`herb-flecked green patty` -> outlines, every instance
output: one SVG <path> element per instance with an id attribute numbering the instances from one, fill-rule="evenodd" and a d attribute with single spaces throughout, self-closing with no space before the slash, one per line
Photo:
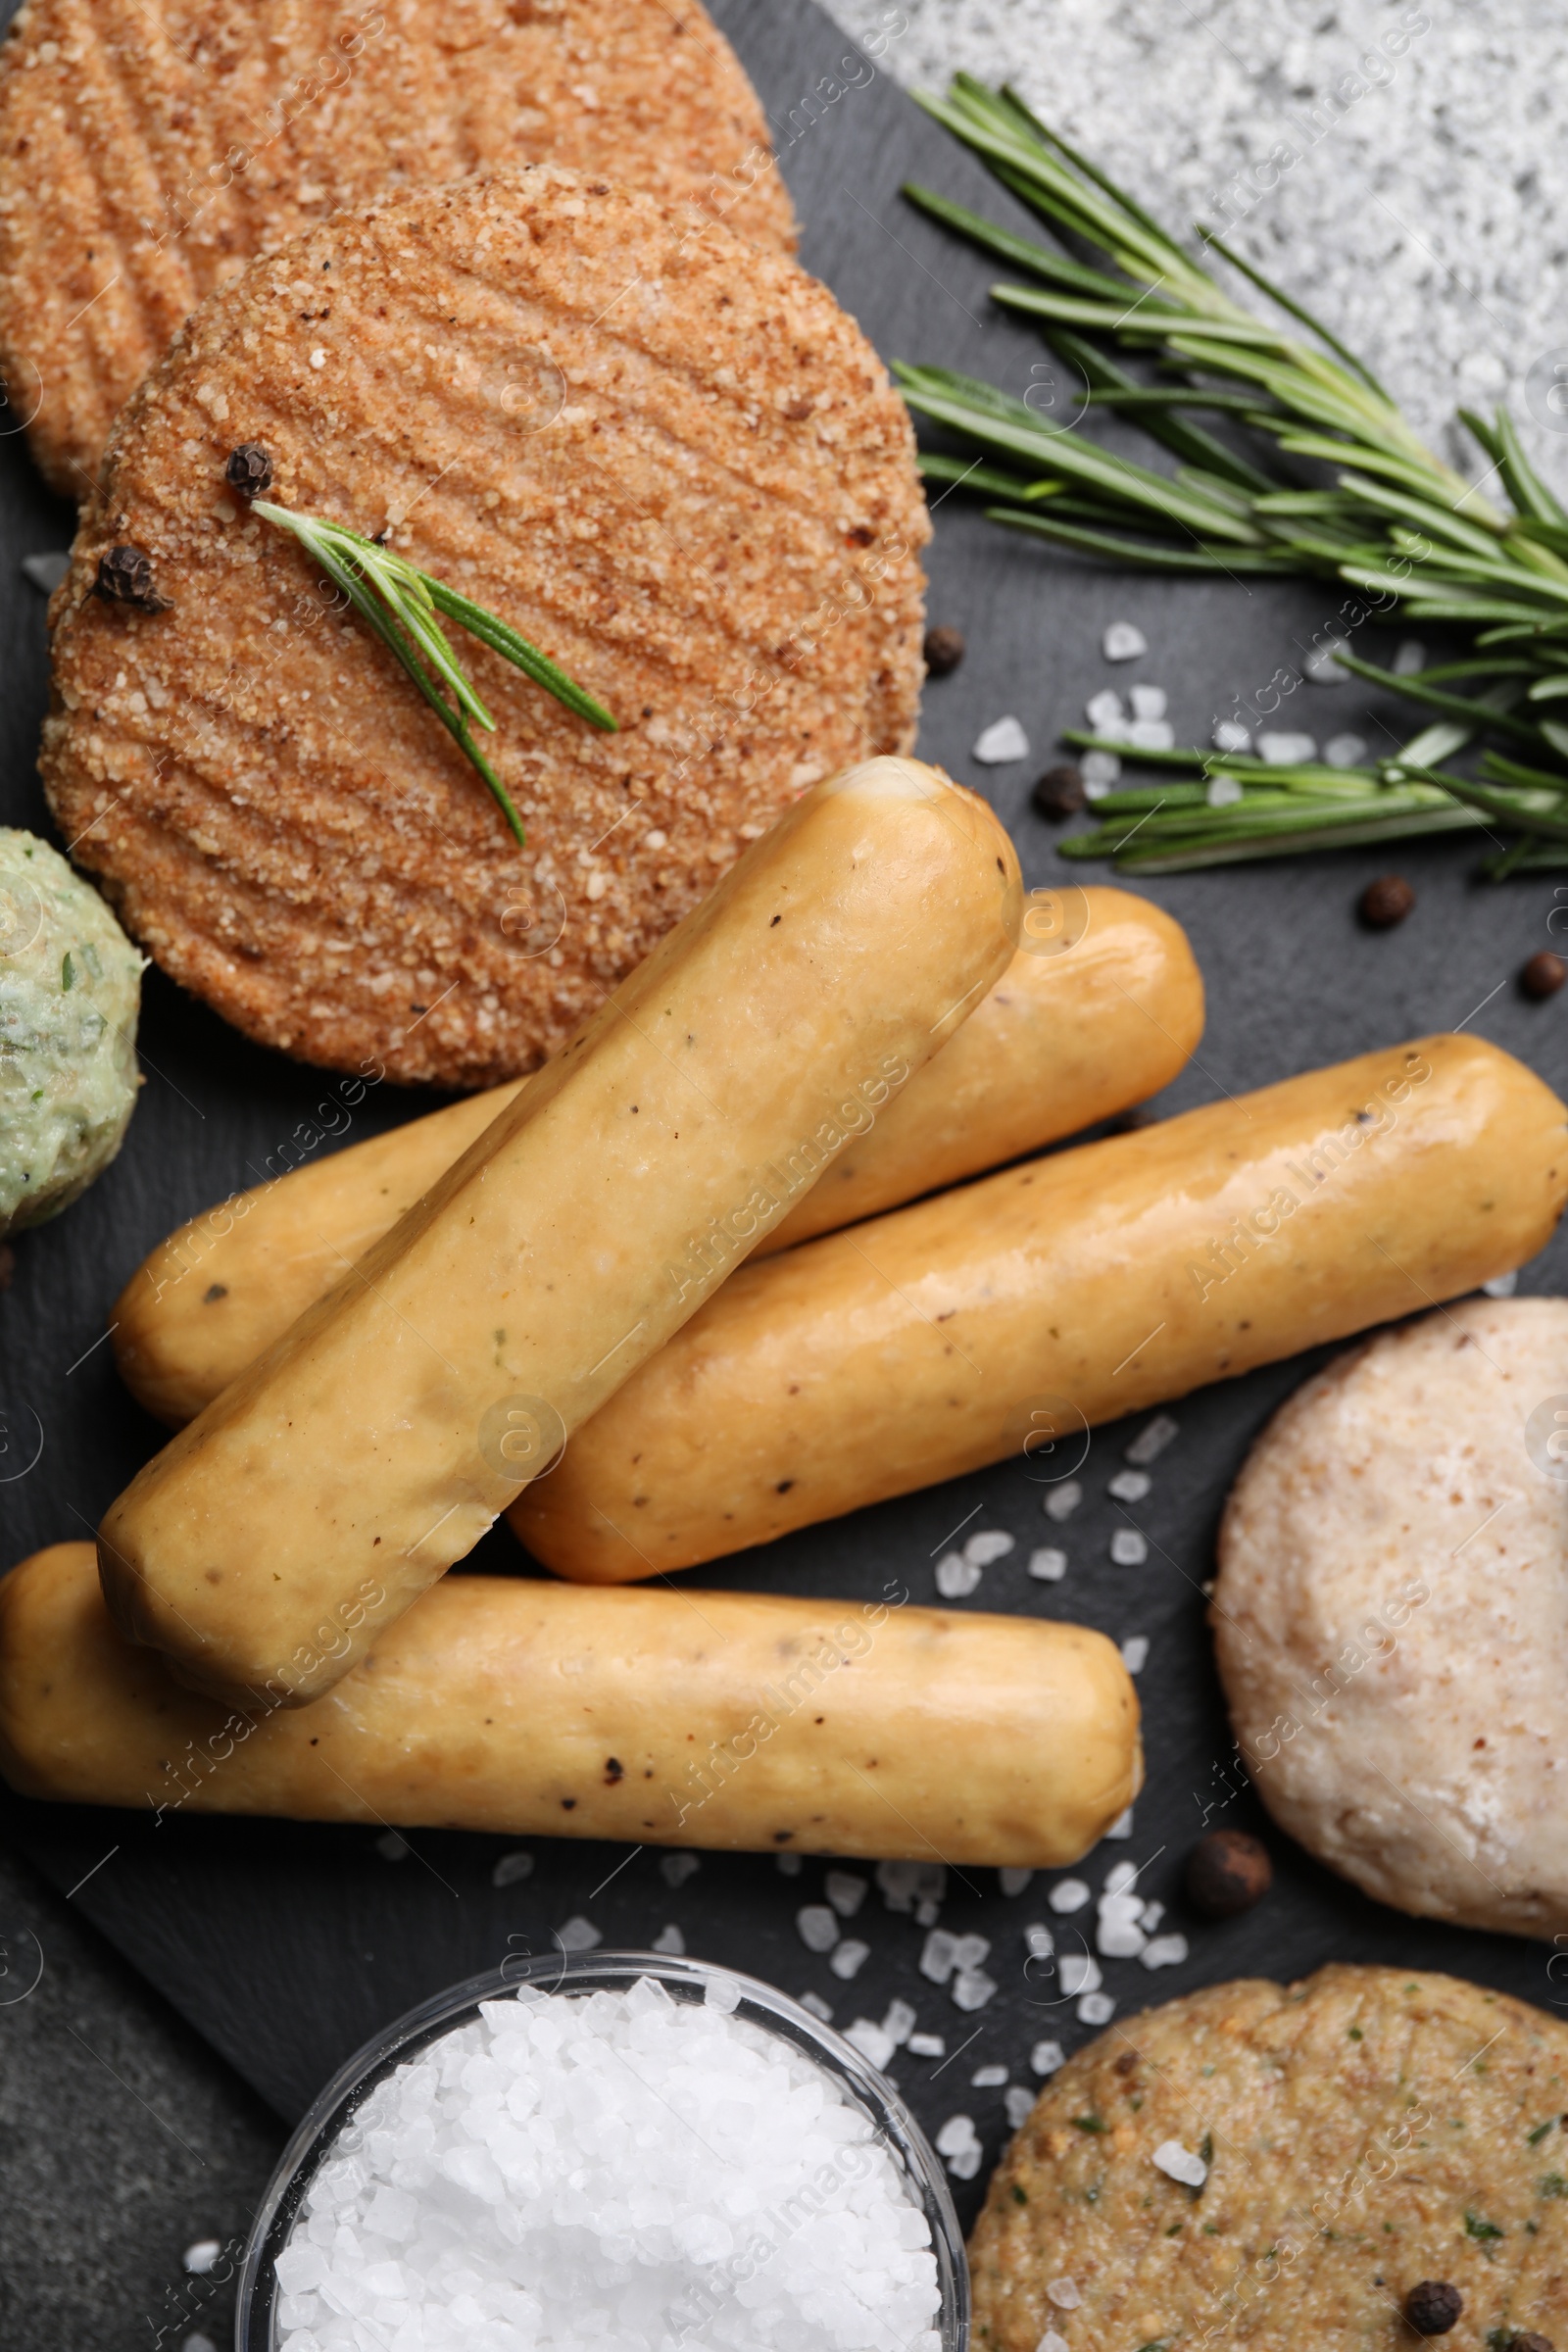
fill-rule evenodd
<path id="1" fill-rule="evenodd" d="M 138 1088 L 135 1038 L 142 961 L 100 896 L 52 848 L 24 830 L 0 829 L 0 1233 L 42 1222 L 70 1204 L 119 1152 Z"/>
<path id="2" fill-rule="evenodd" d="M 986 2352 L 1034 2352 L 1053 2335 L 1071 2352 L 1187 2352 L 1206 2344 L 1277 2352 L 1404 2352 L 1419 2339 L 1402 2316 L 1406 2296 L 1421 2282 L 1447 2282 L 1463 2297 L 1450 2344 L 1500 2352 L 1517 2335 L 1568 2346 L 1568 2024 L 1508 1996 L 1443 1976 L 1334 1965 L 1290 1987 L 1252 1979 L 1215 1985 L 1116 2023 L 1053 2076 L 996 2173 L 971 2243 L 976 2345 Z"/>

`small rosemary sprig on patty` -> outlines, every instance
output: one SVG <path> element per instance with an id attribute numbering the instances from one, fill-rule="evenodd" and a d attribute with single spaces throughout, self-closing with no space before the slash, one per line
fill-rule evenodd
<path id="1" fill-rule="evenodd" d="M 509 662 L 576 715 L 601 730 L 617 731 L 615 718 L 544 654 L 499 617 L 388 549 L 341 525 L 253 498 L 252 512 L 294 535 L 398 661 L 488 786 L 519 845 L 525 843 L 525 829 L 510 795 L 474 740 L 473 725 L 494 733 L 495 722 L 458 662 L 437 615 L 446 615 Z"/>

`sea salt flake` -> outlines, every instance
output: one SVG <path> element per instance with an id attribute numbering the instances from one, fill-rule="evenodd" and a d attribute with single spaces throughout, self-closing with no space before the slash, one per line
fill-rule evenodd
<path id="1" fill-rule="evenodd" d="M 1203 2159 L 1175 2139 L 1166 2139 L 1153 2151 L 1152 2161 L 1156 2168 L 1173 2180 L 1192 2188 L 1201 2188 L 1206 2181 L 1208 2169 Z"/>
<path id="2" fill-rule="evenodd" d="M 1087 799 L 1094 801 L 1102 798 L 1121 777 L 1122 765 L 1119 755 L 1101 749 L 1091 749 L 1081 754 L 1078 764 Z"/>
<path id="3" fill-rule="evenodd" d="M 1125 1895 L 1135 1886 L 1139 1872 L 1138 1866 L 1124 1858 L 1113 1863 L 1107 1871 L 1102 1887 L 1102 1901 Z"/>
<path id="4" fill-rule="evenodd" d="M 869 1955 L 870 1946 L 862 1940 L 848 1938 L 839 1943 L 831 1954 L 829 1965 L 833 1975 L 848 1982 L 857 1974 Z"/>
<path id="5" fill-rule="evenodd" d="M 803 1942 L 813 1952 L 823 1953 L 832 1949 L 839 1937 L 839 1924 L 835 1912 L 824 1903 L 801 1907 L 796 1916 L 797 1931 Z"/>
<path id="6" fill-rule="evenodd" d="M 1040 1546 L 1031 1551 L 1028 1566 L 1028 1575 L 1035 1581 L 1061 1581 L 1065 1576 L 1068 1565 L 1068 1554 L 1057 1546 Z"/>
<path id="7" fill-rule="evenodd" d="M 1187 1937 L 1179 1932 L 1155 1937 L 1147 1944 L 1141 1956 L 1143 1965 L 1150 1969 L 1179 1965 L 1189 1958 L 1189 1946 Z"/>
<path id="8" fill-rule="evenodd" d="M 1323 748 L 1323 760 L 1326 764 L 1338 768 L 1348 768 L 1360 765 L 1366 760 L 1368 745 L 1364 738 L 1352 732 L 1344 732 L 1331 737 Z"/>
<path id="9" fill-rule="evenodd" d="M 1125 1839 L 1132 1838 L 1134 1823 L 1134 1809 L 1130 1804 L 1107 1828 L 1103 1834 L 1106 1840 Z"/>
<path id="10" fill-rule="evenodd" d="M 1108 687 L 1097 691 L 1085 705 L 1085 716 L 1088 724 L 1095 733 L 1114 739 L 1120 739 L 1126 723 L 1127 715 L 1120 695 Z"/>
<path id="11" fill-rule="evenodd" d="M 596 1948 L 603 1940 L 602 1931 L 582 1915 L 573 1915 L 558 1932 L 558 1939 L 564 1951 L 568 1953 L 586 1951 Z"/>
<path id="12" fill-rule="evenodd" d="M 1032 1869 L 1004 1866 L 999 1869 L 999 1882 L 1002 1894 L 1005 1897 L 1012 1898 L 1022 1893 L 1031 1882 L 1034 1874 Z"/>
<path id="13" fill-rule="evenodd" d="M 977 2069 L 971 2077 L 971 2087 L 984 2088 L 1001 2087 L 1006 2083 L 1008 2071 L 1004 2064 L 986 2064 Z"/>
<path id="14" fill-rule="evenodd" d="M 1036 2352 L 1071 2352 L 1066 2340 L 1054 2328 L 1047 2328 L 1036 2348 Z"/>
<path id="15" fill-rule="evenodd" d="M 978 1532 L 968 1538 L 963 1546 L 963 1556 L 970 1565 L 982 1569 L 992 1565 L 1011 1552 L 1015 1546 L 1015 1539 L 1004 1531 L 992 1530 Z"/>
<path id="16" fill-rule="evenodd" d="M 1107 1492 L 1112 1497 L 1131 1504 L 1143 1500 L 1152 1490 L 1152 1482 L 1148 1472 L 1133 1468 L 1124 1468 L 1116 1473 L 1108 1483 Z"/>
<path id="17" fill-rule="evenodd" d="M 937 2152 L 945 2156 L 956 2154 L 977 2141 L 977 2134 L 973 2120 L 968 2114 L 958 2113 L 949 2117 L 940 2128 L 934 2142 Z"/>
<path id="18" fill-rule="evenodd" d="M 222 2252 L 221 2242 L 214 2236 L 196 2240 L 186 2246 L 181 2257 L 182 2268 L 190 2276 L 207 2276 L 217 2264 Z"/>
<path id="19" fill-rule="evenodd" d="M 972 757 L 978 763 L 991 765 L 1008 763 L 1026 759 L 1030 749 L 1028 737 L 1018 718 L 1010 714 L 994 721 L 984 729 L 973 746 Z"/>
<path id="20" fill-rule="evenodd" d="M 1167 695 L 1164 689 L 1156 685 L 1140 683 L 1131 686 L 1129 699 L 1134 719 L 1140 721 L 1159 721 L 1165 718 L 1167 710 Z"/>
<path id="21" fill-rule="evenodd" d="M 686 1949 L 685 1938 L 677 1923 L 668 1923 L 654 1939 L 650 1949 L 663 1956 L 684 1956 Z"/>
<path id="22" fill-rule="evenodd" d="M 1141 1922 L 1147 1934 L 1152 1936 L 1158 1927 L 1164 1915 L 1165 1906 L 1161 1901 L 1152 1900 L 1145 1903 Z"/>
<path id="23" fill-rule="evenodd" d="M 908 2042 L 916 2021 L 916 2012 L 912 2005 L 903 1999 L 895 1998 L 890 2004 L 882 2022 L 882 2028 L 896 2048 Z"/>
<path id="24" fill-rule="evenodd" d="M 501 1889 L 523 1881 L 531 1875 L 535 1866 L 535 1856 L 530 1852 L 519 1849 L 502 1855 L 493 1866 L 490 1879 L 493 1887 Z"/>
<path id="25" fill-rule="evenodd" d="M 1116 2002 L 1112 1995 L 1098 1990 L 1084 1995 L 1078 2003 L 1077 2014 L 1082 2023 L 1097 2028 L 1109 2023 L 1115 2013 Z"/>
<path id="26" fill-rule="evenodd" d="M 924 1898 L 915 1907 L 915 1917 L 918 1925 L 925 1928 L 930 1928 L 936 1925 L 940 1916 L 940 1904 L 932 1898 Z"/>
<path id="27" fill-rule="evenodd" d="M 1236 720 L 1220 719 L 1215 722 L 1210 738 L 1213 748 L 1223 753 L 1233 755 L 1250 752 L 1252 739 L 1250 729 L 1244 724 Z"/>
<path id="28" fill-rule="evenodd" d="M 932 1929 L 925 1940 L 918 1965 L 921 1974 L 934 1984 L 941 1985 L 949 1982 L 957 1964 L 958 1939 L 949 1930 Z"/>
<path id="29" fill-rule="evenodd" d="M 1304 732 L 1289 731 L 1265 731 L 1257 736 L 1257 751 L 1260 759 L 1265 764 L 1283 765 L 1313 761 L 1317 755 L 1316 739 Z"/>
<path id="30" fill-rule="evenodd" d="M 1108 1551 L 1111 1561 L 1118 1566 L 1140 1566 L 1148 1559 L 1148 1542 L 1141 1532 L 1132 1528 L 1122 1528 L 1113 1532 L 1109 1541 Z"/>
<path id="31" fill-rule="evenodd" d="M 1069 2310 L 1079 2308 L 1082 2302 L 1081 2290 L 1071 2277 L 1061 2277 L 1048 2282 L 1046 2289 L 1047 2298 L 1056 2309 Z"/>
<path id="32" fill-rule="evenodd" d="M 1496 1298 L 1507 1298 L 1515 1294 L 1518 1282 L 1518 1271 L 1514 1270 L 1490 1279 L 1481 1286 L 1485 1295 Z"/>
<path id="33" fill-rule="evenodd" d="M 1163 719 L 1138 717 L 1128 721 L 1124 739 L 1129 745 L 1145 752 L 1159 752 L 1173 749 L 1175 742 L 1175 732 L 1171 723 Z"/>
<path id="34" fill-rule="evenodd" d="M 944 1598 L 955 1599 L 969 1596 L 980 1584 L 983 1571 L 979 1565 L 968 1560 L 959 1551 L 954 1550 L 943 1555 L 936 1565 L 935 1580 L 937 1591 Z"/>
<path id="35" fill-rule="evenodd" d="M 800 1994 L 800 2005 L 823 2023 L 831 2023 L 834 2015 L 832 2005 L 813 1989 Z"/>
<path id="36" fill-rule="evenodd" d="M 1084 1496 L 1083 1485 L 1077 1479 L 1067 1479 L 1052 1487 L 1043 1499 L 1043 1510 L 1050 1519 L 1058 1524 L 1064 1522 L 1082 1503 Z"/>
<path id="37" fill-rule="evenodd" d="M 1109 623 L 1102 635 L 1102 655 L 1107 662 L 1122 662 L 1139 659 L 1148 653 L 1148 640 L 1135 624 L 1122 620 Z"/>
<path id="38" fill-rule="evenodd" d="M 1030 2054 L 1030 2065 L 1033 2072 L 1042 2077 L 1048 2077 L 1060 2069 L 1065 2061 L 1063 2047 L 1058 2039 L 1042 2039 L 1034 2044 Z"/>
<path id="39" fill-rule="evenodd" d="M 1204 795 L 1205 805 L 1213 808 L 1239 805 L 1245 799 L 1245 791 L 1241 780 L 1227 773 L 1217 773 L 1209 776 Z"/>
<path id="40" fill-rule="evenodd" d="M 788 1878 L 799 1876 L 803 1868 L 803 1858 L 801 1853 L 786 1851 L 778 1853 L 775 1857 L 775 1867 L 778 1873 Z"/>
<path id="41" fill-rule="evenodd" d="M 1135 1466 L 1146 1467 L 1154 1461 L 1179 1435 L 1179 1424 L 1167 1414 L 1161 1413 L 1155 1415 L 1124 1449 L 1124 1459 Z"/>
<path id="42" fill-rule="evenodd" d="M 682 1850 L 669 1852 L 662 1856 L 659 1867 L 663 1883 L 672 1890 L 677 1890 L 702 1868 L 700 1857 L 696 1853 Z M 788 1857 L 799 1866 L 799 1856 Z M 781 1863 L 786 1857 L 779 1857 Z"/>
<path id="43" fill-rule="evenodd" d="M 1058 1881 L 1051 1889 L 1047 1898 L 1051 1908 L 1060 1916 L 1074 1913 L 1086 1906 L 1092 1898 L 1092 1890 L 1084 1881 L 1073 1877 Z"/>
<path id="44" fill-rule="evenodd" d="M 68 573 L 71 564 L 70 551 L 31 554 L 21 559 L 20 568 L 29 584 L 46 595 L 51 595 Z"/>
<path id="45" fill-rule="evenodd" d="M 1390 666 L 1394 674 L 1403 676 L 1415 674 L 1427 666 L 1427 649 L 1423 642 L 1412 638 L 1400 640 Z"/>
<path id="46" fill-rule="evenodd" d="M 1034 2092 L 1026 2085 L 1013 2085 L 1005 2091 L 1004 2099 L 1004 2111 L 1009 2128 L 1016 2132 L 1026 2123 L 1033 2109 L 1035 2098 Z"/>
<path id="47" fill-rule="evenodd" d="M 906 2046 L 912 2056 L 931 2058 L 942 2057 L 945 2053 L 946 2045 L 945 2036 L 927 2032 L 911 2033 Z"/>
<path id="48" fill-rule="evenodd" d="M 1149 1638 L 1141 1635 L 1134 1635 L 1126 1638 L 1121 1644 L 1121 1655 L 1123 1663 L 1130 1675 L 1136 1676 L 1141 1673 L 1148 1660 L 1150 1645 Z"/>
<path id="49" fill-rule="evenodd" d="M 1348 651 L 1348 641 L 1341 638 L 1327 640 L 1315 646 L 1303 662 L 1303 674 L 1309 684 L 1321 687 L 1335 687 L 1349 683 L 1350 673 L 1340 664 L 1339 656 Z"/>
<path id="50" fill-rule="evenodd" d="M 944 1865 L 937 1863 L 897 1860 L 879 1862 L 873 1875 L 888 1909 L 906 1913 L 913 1909 L 917 1901 L 940 1901 L 946 1893 L 947 1873 Z"/>
<path id="51" fill-rule="evenodd" d="M 1023 1936 L 1027 1957 L 1031 1959 L 1044 1959 L 1052 1956 L 1055 1948 L 1054 1933 L 1050 1927 L 1041 1923 L 1035 1923 L 1024 1929 Z"/>
<path id="52" fill-rule="evenodd" d="M 828 1902 L 840 1917 L 847 1919 L 856 1916 L 868 1889 L 869 1882 L 859 1875 L 831 1869 L 825 1874 L 824 1889 Z"/>

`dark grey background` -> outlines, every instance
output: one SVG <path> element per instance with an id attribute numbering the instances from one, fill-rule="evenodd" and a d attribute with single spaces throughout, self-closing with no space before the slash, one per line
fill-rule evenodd
<path id="1" fill-rule="evenodd" d="M 1001 2059 L 1024 2082 L 1033 2039 L 1089 2033 L 1022 1971 L 1022 1924 L 1043 1912 L 1044 1881 L 1008 1902 L 990 1872 L 956 1873 L 943 1923 L 991 1936 L 999 1996 L 967 2020 L 917 1974 L 921 1931 L 870 1897 L 853 1927 L 873 1952 L 852 1985 L 798 1941 L 795 1908 L 820 1896 L 821 1863 L 787 1881 L 768 1858 L 707 1856 L 689 1886 L 671 1893 L 654 1853 L 540 1841 L 534 1876 L 498 1893 L 489 1875 L 507 1840 L 419 1833 L 399 1861 L 360 1830 L 113 1815 L 28 1805 L 5 1797 L 0 1824 L 12 1847 L 0 1885 L 0 2344 L 43 2352 L 97 2352 L 224 2330 L 224 2299 L 179 2281 L 178 2251 L 191 2237 L 240 2234 L 289 2120 L 357 2042 L 414 2001 L 587 1913 L 611 1943 L 642 1944 L 674 1919 L 691 1950 L 830 1999 L 842 2024 L 905 1994 L 963 2057 L 945 2068 L 902 2057 L 896 2071 L 929 2130 L 957 2108 L 973 2114 L 993 2158 L 1004 2134 L 1000 2092 L 968 2086 L 974 2064 Z M 1129 1843 L 1100 1849 L 1086 1876 L 1128 1854 L 1193 1942 L 1190 1962 L 1155 1978 L 1131 1961 L 1105 1965 L 1123 2010 L 1230 1974 L 1301 1972 L 1332 1956 L 1442 1967 L 1550 2002 L 1544 1948 L 1409 1922 L 1359 1898 L 1276 1838 L 1277 1886 L 1259 1912 L 1220 1929 L 1183 1914 L 1179 1864 L 1206 1818 L 1258 1826 L 1250 1797 L 1231 1795 L 1228 1739 L 1200 1618 L 1218 1505 L 1252 1435 L 1317 1357 L 1280 1366 L 1191 1398 L 1139 1519 L 1152 1540 L 1146 1568 L 1112 1568 L 1105 1547 L 1121 1516 L 1103 1492 L 1132 1429 L 1096 1433 L 1083 1510 L 1059 1533 L 1040 1518 L 1041 1492 L 1015 1464 L 865 1512 L 694 1575 L 694 1584 L 870 1596 L 890 1580 L 933 1599 L 932 1564 L 956 1525 L 1008 1529 L 1019 1548 L 986 1575 L 972 1606 L 1064 1616 L 1152 1641 L 1142 1686 L 1151 1779 Z M 1465 1024 L 1563 1085 L 1568 999 L 1528 1006 L 1511 983 L 1561 899 L 1549 878 L 1494 889 L 1471 880 L 1476 847 L 1447 842 L 1397 856 L 1420 900 L 1404 928 L 1378 938 L 1356 927 L 1353 899 L 1389 856 L 1310 858 L 1148 886 L 1189 926 L 1209 989 L 1210 1024 L 1197 1058 L 1159 1107 L 1180 1108 L 1403 1038 Z M 89 1530 L 161 1435 L 121 1391 L 102 1336 L 109 1304 L 140 1256 L 175 1223 L 253 1176 L 323 1092 L 321 1079 L 247 1045 L 151 972 L 141 1040 L 148 1084 L 120 1162 L 71 1214 L 20 1243 L 16 1285 L 0 1302 L 0 1406 L 13 1429 L 36 1413 L 45 1443 L 36 1468 L 0 1490 L 6 1557 Z M 1179 741 L 1195 741 L 1302 654 L 1340 603 L 1327 586 L 1156 584 L 1092 570 L 990 527 L 956 496 L 941 503 L 931 563 L 931 618 L 960 625 L 971 650 L 957 676 L 928 688 L 921 750 L 988 792 L 1013 830 L 1031 883 L 1067 874 L 1026 795 L 1056 735 L 1099 685 L 1144 678 L 1167 687 Z M 868 82 L 846 38 L 806 0 L 731 0 L 715 10 L 760 85 L 806 227 L 805 253 L 886 355 L 956 364 L 1024 390 L 1044 347 L 988 309 L 986 265 L 911 214 L 897 191 L 910 173 L 1003 215 L 1008 201 L 878 73 Z M 6 820 L 50 830 L 32 770 L 46 673 L 43 604 L 16 568 L 23 554 L 68 545 L 73 517 L 42 491 L 17 440 L 0 447 L 0 582 L 9 691 L 0 711 Z M 1414 720 L 1353 687 L 1299 690 L 1272 721 L 1326 736 L 1351 725 L 1388 749 Z M 1025 723 L 1036 756 L 1002 771 L 976 769 L 968 752 L 982 725 L 1009 710 Z M 1099 643 L 1110 618 L 1136 619 L 1152 649 L 1140 664 L 1110 670 Z M 1023 1560 L 1046 1540 L 1063 1542 L 1073 1564 L 1063 1585 L 1031 1585 Z M 368 1101 L 352 1140 L 424 1107 L 388 1088 Z M 527 1573 L 524 1554 L 498 1533 L 471 1565 Z M 1561 1288 L 1562 1239 L 1524 1274 L 1523 1289 Z M 1374 658 L 1395 640 L 1368 629 L 1359 641 Z M 860 82 L 822 105 L 824 79 Z"/>

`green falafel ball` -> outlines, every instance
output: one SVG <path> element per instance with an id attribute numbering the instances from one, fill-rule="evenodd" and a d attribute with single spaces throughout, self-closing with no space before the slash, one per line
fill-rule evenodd
<path id="1" fill-rule="evenodd" d="M 139 1086 L 134 1038 L 144 958 L 134 950 L 100 895 L 49 846 L 26 831 L 0 828 L 0 1235 L 42 1222 L 60 1212 L 91 1183 L 119 1151 Z"/>

